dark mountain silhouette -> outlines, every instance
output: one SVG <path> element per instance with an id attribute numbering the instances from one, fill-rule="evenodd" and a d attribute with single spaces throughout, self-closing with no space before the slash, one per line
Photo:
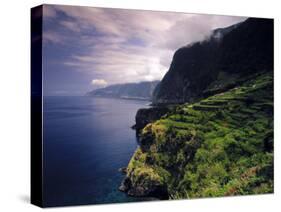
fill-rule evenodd
<path id="1" fill-rule="evenodd" d="M 153 104 L 165 104 L 191 102 L 200 98 L 209 93 L 212 94 L 212 91 L 226 89 L 235 86 L 236 82 L 239 82 L 248 76 L 258 72 L 269 71 L 273 71 L 273 19 L 250 18 L 243 22 L 229 27 L 214 30 L 209 39 L 202 42 L 198 42 L 181 48 L 175 52 L 170 68 L 162 80 L 156 88 L 153 95 Z"/>
<path id="2" fill-rule="evenodd" d="M 153 91 L 158 83 L 160 82 L 158 81 L 145 81 L 147 82 L 132 83 L 120 84 L 112 85 L 107 87 L 94 90 L 86 94 L 89 96 L 95 96 L 117 98 L 136 99 L 151 100 Z"/>

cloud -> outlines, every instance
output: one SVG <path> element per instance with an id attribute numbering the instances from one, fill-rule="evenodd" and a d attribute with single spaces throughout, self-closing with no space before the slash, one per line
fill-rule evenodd
<path id="1" fill-rule="evenodd" d="M 69 94 L 68 93 L 68 91 L 62 90 L 58 90 L 54 91 L 54 94 L 59 95 Z"/>
<path id="2" fill-rule="evenodd" d="M 55 18 L 57 16 L 57 12 L 55 8 L 57 6 L 53 5 L 44 5 L 43 10 L 43 16 L 46 18 Z"/>
<path id="3" fill-rule="evenodd" d="M 65 64 L 71 67 L 78 68 L 83 72 L 91 72 L 94 68 L 94 73 L 101 75 L 105 74 L 110 84 L 118 83 L 123 82 L 129 82 L 160 80 L 167 70 L 167 67 L 162 64 L 158 56 L 162 53 L 157 49 L 148 49 L 144 47 L 123 46 L 116 48 L 118 47 L 112 47 L 109 45 L 103 45 L 103 48 L 99 47 L 90 53 L 83 55 L 75 55 L 70 58 Z"/>
<path id="4" fill-rule="evenodd" d="M 82 31 L 81 30 L 78 24 L 74 22 L 68 21 L 62 21 L 59 23 L 63 26 L 61 27 L 64 27 L 70 30 L 71 31 L 78 32 Z"/>
<path id="5" fill-rule="evenodd" d="M 175 50 L 181 47 L 189 44 L 207 39 L 211 34 L 213 29 L 225 27 L 242 21 L 246 19 L 245 17 L 229 16 L 207 15 L 202 15 L 198 14 L 192 16 L 188 18 L 182 19 L 176 22 L 167 30 L 162 34 L 163 36 L 161 40 L 158 43 L 159 48 L 165 48 Z"/>
<path id="6" fill-rule="evenodd" d="M 50 43 L 57 44 L 64 44 L 63 40 L 63 36 L 57 32 L 53 31 L 45 31 L 43 34 L 43 43 L 46 44 Z"/>
<path id="7" fill-rule="evenodd" d="M 92 81 L 92 85 L 96 86 L 95 87 L 95 88 L 99 88 L 106 87 L 106 86 L 108 83 L 103 79 L 93 79 Z"/>
<path id="8" fill-rule="evenodd" d="M 194 42 L 202 40 L 209 36 L 213 29 L 220 27 L 225 27 L 242 21 L 246 19 L 245 17 L 240 17 L 209 15 L 177 13 L 169 12 L 159 12 L 136 10 L 109 9 L 86 7 L 60 6 L 46 6 L 46 21 L 57 19 L 58 27 L 51 30 L 47 27 L 44 36 L 45 41 L 61 45 L 70 45 L 78 47 L 70 52 L 60 63 L 70 69 L 86 74 L 95 79 L 97 84 L 111 84 L 129 82 L 135 82 L 149 80 L 160 80 L 168 70 L 174 53 L 176 49 Z"/>

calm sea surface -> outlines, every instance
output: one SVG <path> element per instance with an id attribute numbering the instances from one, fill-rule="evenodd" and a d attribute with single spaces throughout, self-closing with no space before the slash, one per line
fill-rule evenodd
<path id="1" fill-rule="evenodd" d="M 44 121 L 43 126 L 44 141 L 43 150 L 44 154 L 43 175 L 43 182 L 44 189 L 43 198 L 46 205 L 51 206 L 83 204 L 102 203 L 115 203 L 133 201 L 141 201 L 142 199 L 129 197 L 117 190 L 123 178 L 122 174 L 118 172 L 118 168 L 126 166 L 137 147 L 135 132 L 130 128 L 134 123 L 135 114 L 139 108 L 147 107 L 148 102 L 142 101 L 114 99 L 83 97 L 44 97 Z"/>

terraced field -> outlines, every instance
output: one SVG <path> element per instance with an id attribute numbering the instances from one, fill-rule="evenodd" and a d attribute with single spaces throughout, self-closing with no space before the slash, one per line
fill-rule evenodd
<path id="1" fill-rule="evenodd" d="M 140 138 L 140 145 L 128 165 L 124 191 L 131 195 L 138 196 L 155 196 L 173 199 L 233 195 L 269 193 L 273 193 L 273 77 L 271 73 L 257 75 L 240 86 L 202 100 L 196 103 L 177 106 L 174 110 L 157 121 L 146 126 L 142 131 Z"/>

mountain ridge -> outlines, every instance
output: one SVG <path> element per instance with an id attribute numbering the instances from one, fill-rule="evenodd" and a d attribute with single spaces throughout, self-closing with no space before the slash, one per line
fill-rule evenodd
<path id="1" fill-rule="evenodd" d="M 96 90 L 91 91 L 86 94 L 88 96 L 104 97 L 113 98 L 133 99 L 146 100 L 151 100 L 153 92 L 154 89 L 159 82 L 159 81 L 155 80 L 157 81 L 146 81 L 135 83 L 130 83 L 116 84 L 108 86 L 104 88 L 94 89 Z"/>

